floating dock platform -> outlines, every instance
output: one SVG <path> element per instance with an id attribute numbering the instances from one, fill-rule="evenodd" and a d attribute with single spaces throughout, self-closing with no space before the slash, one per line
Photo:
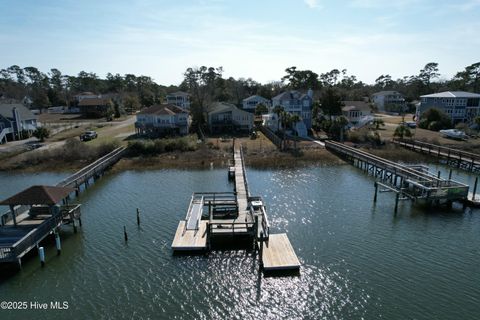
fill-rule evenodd
<path id="1" fill-rule="evenodd" d="M 282 233 L 283 234 L 274 234 L 270 235 L 268 242 L 264 243 L 262 250 L 263 250 L 262 254 L 263 268 L 266 271 L 274 271 L 299 270 L 300 266 L 300 263 L 288 238 L 286 234 Z M 261 242 L 259 245 L 262 246 Z"/>

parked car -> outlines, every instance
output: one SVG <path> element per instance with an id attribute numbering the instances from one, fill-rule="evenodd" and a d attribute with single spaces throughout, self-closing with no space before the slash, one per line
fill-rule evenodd
<path id="1" fill-rule="evenodd" d="M 34 150 L 40 148 L 44 146 L 44 144 L 38 143 L 30 143 L 32 144 L 27 144 L 27 149 L 30 150 Z"/>
<path id="2" fill-rule="evenodd" d="M 407 121 L 406 124 L 409 128 L 416 128 L 416 122 L 412 121 Z"/>
<path id="3" fill-rule="evenodd" d="M 98 135 L 97 134 L 95 131 L 86 131 L 81 135 L 80 136 L 80 140 L 83 141 L 89 141 L 94 139 L 97 138 Z"/>
<path id="4" fill-rule="evenodd" d="M 413 129 L 416 128 L 416 122 L 412 121 L 408 121 L 406 122 L 402 122 L 399 124 Z"/>

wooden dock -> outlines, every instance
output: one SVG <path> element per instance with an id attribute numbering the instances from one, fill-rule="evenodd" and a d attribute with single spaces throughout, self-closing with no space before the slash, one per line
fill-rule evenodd
<path id="1" fill-rule="evenodd" d="M 91 180 L 95 180 L 102 176 L 104 172 L 121 158 L 125 149 L 124 147 L 120 147 L 83 168 L 60 182 L 55 186 L 33 186 L 2 202 L 9 205 L 11 209 L 0 216 L 0 263 L 18 262 L 20 266 L 22 257 L 34 248 L 39 246 L 40 242 L 50 234 L 55 234 L 59 243 L 58 229 L 64 224 L 72 224 L 75 233 L 77 229 L 77 224 L 81 226 L 80 213 L 80 204 L 67 204 L 72 192 L 78 196 L 82 183 L 87 188 Z M 56 203 L 62 199 L 63 204 Z"/>
<path id="2" fill-rule="evenodd" d="M 416 140 L 398 140 L 396 139 L 391 142 L 393 143 L 416 152 L 427 154 L 438 159 L 442 159 L 446 161 L 446 164 L 457 168 L 476 173 L 480 173 L 480 155 L 456 149 L 423 142 Z"/>
<path id="3" fill-rule="evenodd" d="M 283 234 L 274 234 L 270 235 L 269 240 L 263 246 L 262 258 L 263 264 L 264 271 L 297 270 L 300 268 L 300 263 L 288 238 L 286 234 L 282 233 Z"/>
<path id="4" fill-rule="evenodd" d="M 260 251 L 260 261 L 264 271 L 289 270 L 299 270 L 300 264 L 292 246 L 286 234 L 270 234 L 270 227 L 265 207 L 262 198 L 258 196 L 251 196 L 245 169 L 243 152 L 241 146 L 234 143 L 233 158 L 228 170 L 228 179 L 234 179 L 234 192 L 198 192 L 193 194 L 189 205 L 185 219 L 179 222 L 171 247 L 173 251 L 195 251 L 212 249 L 212 243 L 218 242 L 223 245 L 232 241 L 236 244 L 247 243 L 250 249 L 253 244 L 255 249 Z"/>
<path id="5" fill-rule="evenodd" d="M 407 166 L 374 155 L 356 148 L 351 147 L 334 141 L 325 141 L 326 148 L 342 157 L 347 161 L 375 177 L 377 181 L 374 186 L 380 185 L 385 186 L 389 191 L 397 193 L 397 199 L 406 197 L 414 201 L 421 200 L 438 202 L 443 201 L 447 202 L 458 201 L 462 202 L 467 198 L 469 186 L 465 184 L 449 179 L 444 179 L 439 176 L 428 173 L 424 168 Z M 376 202 L 376 193 L 374 199 Z"/>
<path id="6" fill-rule="evenodd" d="M 186 221 L 183 220 L 179 222 L 172 245 L 171 246 L 174 251 L 194 251 L 203 250 L 207 249 L 207 221 L 200 221 L 198 229 L 186 229 Z"/>

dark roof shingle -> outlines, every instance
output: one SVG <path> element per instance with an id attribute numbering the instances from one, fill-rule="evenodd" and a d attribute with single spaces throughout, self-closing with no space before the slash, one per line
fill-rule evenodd
<path id="1" fill-rule="evenodd" d="M 161 115 L 173 115 L 181 113 L 188 113 L 186 110 L 172 104 L 161 104 L 157 105 L 153 105 L 139 113 L 140 114 Z"/>
<path id="2" fill-rule="evenodd" d="M 41 204 L 54 205 L 58 203 L 76 189 L 67 187 L 45 186 L 41 185 L 36 185 L 28 188 L 16 194 L 11 197 L 0 202 L 0 205 L 39 205 Z"/>

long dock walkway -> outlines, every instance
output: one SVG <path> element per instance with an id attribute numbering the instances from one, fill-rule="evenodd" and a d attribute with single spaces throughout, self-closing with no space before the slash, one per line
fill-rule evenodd
<path id="1" fill-rule="evenodd" d="M 453 166 L 464 170 L 476 173 L 480 173 L 480 155 L 456 149 L 423 142 L 416 140 L 393 140 L 392 143 L 414 151 L 427 154 L 436 158 L 446 160 L 447 165 Z"/>
<path id="2" fill-rule="evenodd" d="M 259 251 L 260 261 L 264 271 L 289 270 L 296 270 L 300 269 L 300 263 L 286 234 L 270 235 L 270 227 L 266 210 L 261 197 L 251 196 L 246 173 L 243 153 L 241 145 L 234 143 L 232 164 L 228 171 L 229 177 L 234 179 L 235 187 L 235 192 L 227 192 L 193 193 L 185 219 L 179 222 L 171 247 L 173 251 L 190 251 L 207 250 L 211 248 L 212 242 L 217 241 L 222 243 L 228 240 L 237 243 L 245 242 L 254 244 Z"/>
<path id="3" fill-rule="evenodd" d="M 407 197 L 413 200 L 424 199 L 428 201 L 466 201 L 468 194 L 469 186 L 459 182 L 449 179 L 443 179 L 438 175 L 436 176 L 429 173 L 424 168 L 407 166 L 382 158 L 361 150 L 333 141 L 326 141 L 325 144 L 327 149 L 338 154 L 354 165 L 360 168 L 366 172 L 376 177 L 380 181 L 375 185 L 379 184 L 397 193 L 397 197 Z"/>
<path id="4" fill-rule="evenodd" d="M 68 205 L 68 199 L 72 193 L 79 194 L 81 184 L 85 184 L 85 189 L 89 184 L 91 179 L 95 180 L 101 176 L 105 171 L 122 157 L 125 147 L 120 147 L 90 164 L 53 186 L 33 186 L 8 199 L 4 200 L 1 204 L 10 206 L 10 210 L 0 216 L 0 263 L 18 262 L 20 266 L 22 257 L 39 244 L 44 238 L 53 233 L 58 237 L 57 229 L 63 224 L 72 224 L 76 233 L 76 223 L 81 225 L 80 214 L 80 204 Z"/>

